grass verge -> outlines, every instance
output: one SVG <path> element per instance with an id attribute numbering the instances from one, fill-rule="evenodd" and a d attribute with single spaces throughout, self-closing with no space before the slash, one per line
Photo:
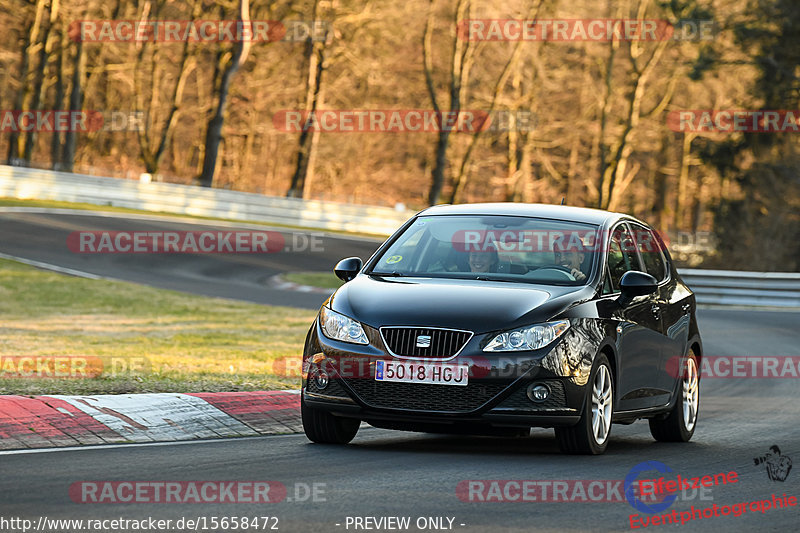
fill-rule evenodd
<path id="1" fill-rule="evenodd" d="M 289 272 L 281 275 L 282 278 L 288 281 L 299 284 L 328 289 L 337 289 L 344 283 L 331 272 Z"/>
<path id="2" fill-rule="evenodd" d="M 123 282 L 89 280 L 42 271 L 11 261 L 0 260 L 0 313 L 3 322 L 0 331 L 0 394 L 73 394 L 166 392 L 237 391 L 297 388 L 299 377 L 286 377 L 282 370 L 299 362 L 305 335 L 316 314 L 312 311 L 197 296 Z M 114 373 L 108 364 L 99 376 L 60 378 L 17 377 L 23 360 L 18 356 L 77 356 L 122 362 Z M 136 365 L 125 366 L 125 361 L 138 361 Z"/>

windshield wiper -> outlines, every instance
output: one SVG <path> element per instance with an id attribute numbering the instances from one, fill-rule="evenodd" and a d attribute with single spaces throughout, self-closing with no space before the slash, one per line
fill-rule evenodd
<path id="1" fill-rule="evenodd" d="M 400 272 L 394 271 L 392 272 L 370 272 L 369 275 L 371 275 L 379 277 L 403 277 L 407 275 L 405 274 Z"/>
<path id="2" fill-rule="evenodd" d="M 471 278 L 473 279 L 481 281 L 488 281 L 505 282 L 514 283 L 519 282 L 519 280 L 513 279 L 501 278 L 497 278 L 485 276 L 476 276 L 475 278 Z"/>

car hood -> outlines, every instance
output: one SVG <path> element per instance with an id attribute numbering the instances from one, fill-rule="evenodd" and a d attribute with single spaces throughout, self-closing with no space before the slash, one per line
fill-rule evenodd
<path id="1" fill-rule="evenodd" d="M 590 298 L 594 292 L 591 287 L 567 287 L 532 284 L 434 278 L 382 278 L 362 274 L 344 285 L 326 303 L 334 310 L 375 328 L 391 325 L 442 327 L 469 330 L 477 333 L 494 331 L 548 320 L 577 302 Z"/>

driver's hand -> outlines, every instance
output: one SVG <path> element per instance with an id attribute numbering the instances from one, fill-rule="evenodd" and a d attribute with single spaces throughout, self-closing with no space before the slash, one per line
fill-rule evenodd
<path id="1" fill-rule="evenodd" d="M 586 274 L 579 270 L 580 269 L 572 268 L 571 271 L 572 276 L 578 281 L 582 281 L 586 278 Z"/>

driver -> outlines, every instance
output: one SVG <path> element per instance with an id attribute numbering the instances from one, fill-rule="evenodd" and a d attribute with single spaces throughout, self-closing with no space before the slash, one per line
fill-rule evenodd
<path id="1" fill-rule="evenodd" d="M 561 245 L 559 244 L 554 246 L 555 263 L 558 265 L 570 270 L 571 275 L 578 281 L 586 280 L 586 275 L 581 269 L 583 263 L 585 259 L 585 255 L 583 252 L 573 248 L 571 249 L 566 249 Z"/>

